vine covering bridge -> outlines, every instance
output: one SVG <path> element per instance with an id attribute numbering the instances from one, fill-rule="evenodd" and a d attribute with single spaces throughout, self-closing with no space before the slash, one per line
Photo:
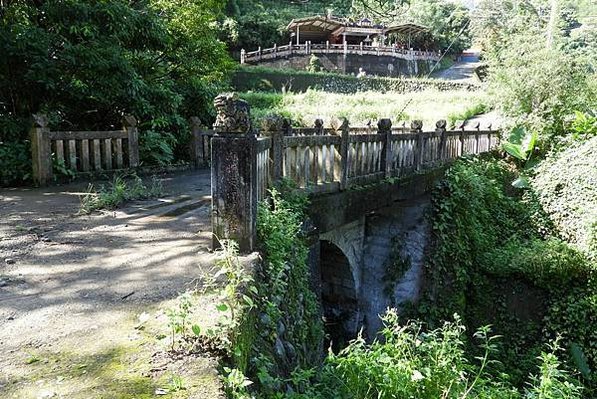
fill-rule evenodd
<path id="1" fill-rule="evenodd" d="M 200 142 L 212 147 L 199 150 L 211 152 L 213 220 L 213 232 L 215 237 L 236 239 L 243 251 L 251 251 L 255 245 L 257 203 L 266 198 L 269 188 L 277 181 L 283 178 L 293 181 L 298 188 L 312 194 L 330 194 L 417 174 L 439 167 L 463 155 L 488 152 L 500 141 L 498 131 L 489 129 L 481 130 L 479 124 L 470 130 L 463 124 L 458 129 L 448 130 L 445 120 L 437 121 L 435 129 L 424 131 L 421 121 L 413 121 L 409 127 L 394 127 L 390 119 L 380 119 L 375 127 L 350 127 L 347 120 L 336 128 L 324 128 L 322 120 L 316 120 L 314 129 L 293 129 L 286 120 L 275 118 L 268 119 L 258 134 L 249 125 L 248 107 L 242 101 L 229 97 L 220 101 L 219 115 L 215 125 L 215 132 L 205 132 L 212 139 Z"/>

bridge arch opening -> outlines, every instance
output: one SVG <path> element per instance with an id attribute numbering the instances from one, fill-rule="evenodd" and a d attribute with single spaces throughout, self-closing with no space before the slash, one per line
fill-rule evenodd
<path id="1" fill-rule="evenodd" d="M 320 244 L 320 258 L 322 293 L 322 305 L 327 337 L 326 346 L 331 345 L 335 352 L 345 347 L 348 341 L 356 337 L 359 325 L 358 296 L 351 266 L 349 260 L 339 247 L 329 241 L 323 240 Z"/>

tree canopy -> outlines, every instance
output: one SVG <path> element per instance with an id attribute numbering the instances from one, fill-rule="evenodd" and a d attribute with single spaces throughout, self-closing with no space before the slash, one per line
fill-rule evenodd
<path id="1" fill-rule="evenodd" d="M 178 144 L 185 140 L 185 118 L 194 114 L 209 120 L 211 97 L 218 91 L 231 64 L 224 44 L 217 39 L 216 21 L 225 5 L 219 0 L 143 0 L 132 2 L 124 0 L 104 1 L 84 0 L 8 1 L 0 3 L 0 153 L 1 180 L 19 180 L 25 176 L 7 176 L 12 171 L 23 168 L 27 165 L 11 165 L 24 143 L 31 113 L 46 113 L 54 127 L 83 129 L 108 127 L 119 124 L 122 115 L 129 113 L 139 118 L 144 134 L 140 139 L 146 144 L 154 142 L 144 153 L 154 158 L 145 161 L 167 162 L 171 160 Z"/>

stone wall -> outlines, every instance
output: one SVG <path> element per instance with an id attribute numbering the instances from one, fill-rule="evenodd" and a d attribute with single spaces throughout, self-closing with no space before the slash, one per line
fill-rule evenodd
<path id="1" fill-rule="evenodd" d="M 435 63 L 433 60 L 409 60 L 388 56 L 363 55 L 353 54 L 318 54 L 317 57 L 321 62 L 325 71 L 346 74 L 351 74 L 355 75 L 359 72 L 359 68 L 363 68 L 368 75 L 372 75 L 388 77 L 404 77 L 423 76 L 427 75 Z M 305 70 L 309 64 L 311 55 L 294 55 L 290 57 L 267 60 L 260 61 L 258 65 L 266 67 Z"/>
<path id="2" fill-rule="evenodd" d="M 390 78 L 369 76 L 364 78 L 356 78 L 355 76 L 326 73 L 310 73 L 305 71 L 285 70 L 272 70 L 274 69 L 244 67 L 235 72 L 232 79 L 232 83 L 236 91 L 242 92 L 247 91 L 277 91 L 290 90 L 294 92 L 303 92 L 309 89 L 317 89 L 329 92 L 348 94 L 363 91 L 374 91 L 383 92 L 390 91 L 402 93 L 420 91 L 431 89 L 442 91 L 462 90 L 473 91 L 480 89 L 480 85 L 475 84 L 435 79 Z"/>

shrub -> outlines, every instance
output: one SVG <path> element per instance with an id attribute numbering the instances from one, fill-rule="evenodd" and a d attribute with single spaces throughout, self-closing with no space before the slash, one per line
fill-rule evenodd
<path id="1" fill-rule="evenodd" d="M 578 345 L 587 359 L 590 369 L 594 371 L 597 370 L 597 330 L 595 327 L 597 324 L 597 285 L 594 281 L 585 287 L 578 287 L 568 291 L 566 295 L 556 299 L 550 308 L 546 320 L 545 333 L 547 337 L 553 337 L 560 334 L 568 346 L 574 343 Z"/>
<path id="2" fill-rule="evenodd" d="M 86 194 L 81 200 L 80 213 L 90 213 L 96 210 L 103 209 L 111 209 L 116 207 L 127 201 L 142 199 L 147 199 L 159 196 L 162 192 L 161 182 L 155 178 L 152 179 L 151 187 L 147 187 L 139 176 L 133 175 L 131 180 L 126 176 L 115 176 L 109 186 L 103 186 L 96 192 L 93 185 L 90 185 Z"/>
<path id="3" fill-rule="evenodd" d="M 561 152 L 553 152 L 536 168 L 535 175 L 531 180 L 531 187 L 537 199 L 563 238 L 585 253 L 593 260 L 597 259 L 597 168 L 595 168 L 595 154 L 597 154 L 597 137 L 593 137 L 584 142 L 574 144 Z"/>
<path id="4" fill-rule="evenodd" d="M 0 186 L 5 186 L 17 184 L 22 184 L 29 181 L 31 177 L 32 170 L 30 145 L 29 141 L 19 141 L 1 142 L 0 140 Z"/>
<path id="5" fill-rule="evenodd" d="M 540 287 L 555 292 L 569 289 L 573 285 L 585 282 L 591 271 L 585 256 L 563 241 L 553 238 L 545 240 L 535 239 L 523 242 L 515 240 L 509 242 L 493 250 L 481 255 L 480 263 L 486 272 L 503 277 L 512 277 L 519 276 Z"/>
<path id="6" fill-rule="evenodd" d="M 231 65 L 223 43 L 217 40 L 214 24 L 223 4 L 207 0 L 183 1 L 154 0 L 138 2 L 115 0 L 110 2 L 84 1 L 20 1 L 3 3 L 0 10 L 0 143 L 27 143 L 28 119 L 34 113 L 44 113 L 49 117 L 52 130 L 105 130 L 118 125 L 123 114 L 133 114 L 139 121 L 139 130 L 167 132 L 177 137 L 184 133 L 185 119 L 191 116 L 199 116 L 207 122 L 211 117 L 212 100 L 218 90 L 226 86 L 226 75 Z M 19 160 L 28 155 L 24 145 L 11 147 L 8 178 L 3 165 L 2 180 L 22 181 L 28 176 L 28 166 Z M 145 157 L 147 161 L 163 162 L 169 157 L 162 150 L 160 158 Z"/>

